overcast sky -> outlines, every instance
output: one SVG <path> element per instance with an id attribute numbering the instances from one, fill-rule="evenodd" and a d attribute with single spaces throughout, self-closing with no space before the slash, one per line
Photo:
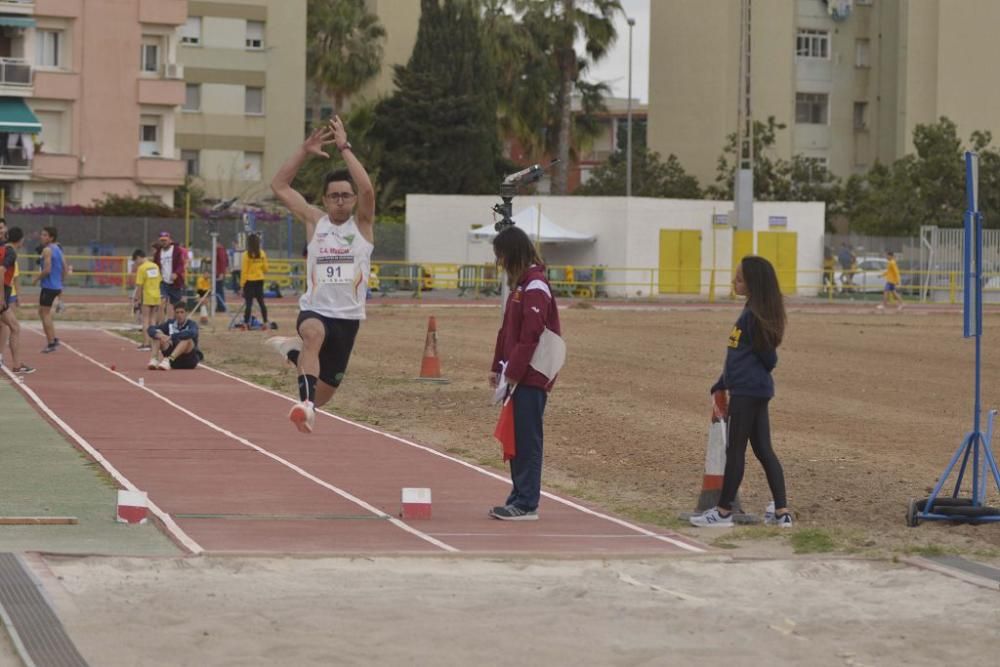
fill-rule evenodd
<path id="1" fill-rule="evenodd" d="M 632 95 L 642 103 L 648 103 L 649 59 L 649 34 L 650 0 L 621 0 L 621 4 L 629 16 L 636 20 L 633 32 Z M 594 82 L 603 81 L 611 87 L 613 96 L 623 98 L 627 97 L 628 81 L 628 26 L 624 17 L 619 15 L 615 18 L 618 38 L 608 55 L 588 72 L 587 79 Z"/>

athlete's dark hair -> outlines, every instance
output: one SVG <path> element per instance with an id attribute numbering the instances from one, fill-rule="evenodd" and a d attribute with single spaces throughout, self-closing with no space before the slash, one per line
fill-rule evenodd
<path id="1" fill-rule="evenodd" d="M 53 226 L 46 226 L 42 228 L 50 237 L 54 243 L 57 239 L 57 229 Z"/>
<path id="2" fill-rule="evenodd" d="M 24 235 L 23 230 L 18 226 L 8 228 L 7 233 L 7 242 L 11 244 L 15 244 L 22 240 Z"/>
<path id="3" fill-rule="evenodd" d="M 345 169 L 340 169 L 329 172 L 324 178 L 323 189 L 321 194 L 325 196 L 327 193 L 329 184 L 335 182 L 342 181 L 346 182 L 350 185 L 352 192 L 356 194 L 356 190 L 354 182 L 349 172 Z"/>
<path id="4" fill-rule="evenodd" d="M 508 283 L 511 289 L 515 288 L 526 270 L 533 264 L 541 264 L 542 262 L 532 242 L 525 232 L 516 226 L 511 226 L 498 233 L 492 242 L 497 264 L 507 273 Z"/>
<path id="5" fill-rule="evenodd" d="M 258 234 L 252 233 L 247 238 L 247 253 L 249 257 L 256 259 L 260 258 L 261 254 L 260 243 L 260 238 Z"/>
<path id="6" fill-rule="evenodd" d="M 132 260 L 134 261 L 141 257 L 145 259 L 146 255 L 145 252 L 141 249 L 136 249 L 132 254 Z"/>
<path id="7" fill-rule="evenodd" d="M 777 277 L 773 267 L 767 259 L 757 256 L 745 256 L 741 262 L 742 275 L 748 291 L 747 305 L 755 321 L 756 326 L 752 337 L 754 350 L 760 352 L 779 347 L 782 341 L 787 320 L 783 299 Z"/>

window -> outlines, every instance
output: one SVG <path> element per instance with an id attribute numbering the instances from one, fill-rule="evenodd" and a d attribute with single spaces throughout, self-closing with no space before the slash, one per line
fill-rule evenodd
<path id="1" fill-rule="evenodd" d="M 140 121 L 140 134 L 139 138 L 140 146 L 140 156 L 150 157 L 160 155 L 159 142 L 159 119 L 154 116 L 143 116 Z"/>
<path id="2" fill-rule="evenodd" d="M 855 66 L 859 68 L 866 68 L 870 67 L 870 40 L 866 38 L 856 40 L 855 59 Z"/>
<path id="3" fill-rule="evenodd" d="M 58 206 L 63 204 L 63 193 L 59 192 L 34 192 L 32 196 L 32 204 L 35 206 L 40 206 L 53 205 Z"/>
<path id="4" fill-rule="evenodd" d="M 853 121 L 853 125 L 855 129 L 860 129 L 862 130 L 867 128 L 867 114 L 868 102 L 854 102 Z"/>
<path id="5" fill-rule="evenodd" d="M 796 56 L 807 58 L 816 58 L 829 59 L 829 35 L 828 31 L 816 30 L 799 29 L 797 34 L 796 43 Z"/>
<path id="6" fill-rule="evenodd" d="M 245 92 L 245 114 L 260 115 L 264 114 L 263 105 L 263 88 L 246 87 Z"/>
<path id="7" fill-rule="evenodd" d="M 36 65 L 44 67 L 61 67 L 60 48 L 60 44 L 62 40 L 62 35 L 61 31 L 46 30 L 38 30 L 36 36 Z"/>
<path id="8" fill-rule="evenodd" d="M 828 114 L 828 95 L 821 93 L 796 93 L 796 123 L 801 124 L 827 124 Z"/>
<path id="9" fill-rule="evenodd" d="M 243 175 L 242 173 L 243 180 L 252 181 L 261 181 L 262 163 L 263 154 L 259 152 L 246 152 L 244 156 Z"/>
<path id="10" fill-rule="evenodd" d="M 196 150 L 181 150 L 181 159 L 186 163 L 186 175 L 192 177 L 200 175 L 200 153 Z"/>
<path id="11" fill-rule="evenodd" d="M 182 27 L 180 32 L 182 44 L 197 45 L 201 43 L 201 33 L 202 21 L 201 17 L 188 17 L 186 24 Z"/>
<path id="12" fill-rule="evenodd" d="M 183 106 L 183 110 L 188 111 L 200 111 L 201 107 L 201 84 L 186 84 L 186 95 L 185 102 Z"/>
<path id="13" fill-rule="evenodd" d="M 141 47 L 141 71 L 145 73 L 158 73 L 159 69 L 159 56 L 160 46 L 158 42 L 154 42 L 151 38 L 144 38 Z"/>
<path id="14" fill-rule="evenodd" d="M 264 23 L 257 21 L 247 21 L 246 28 L 246 48 L 251 49 L 262 49 L 264 41 Z"/>
<path id="15" fill-rule="evenodd" d="M 68 146 L 64 146 L 63 121 L 65 112 L 60 110 L 44 109 L 35 109 L 34 112 L 43 129 L 37 139 L 41 143 L 43 152 L 55 154 L 68 153 Z"/>

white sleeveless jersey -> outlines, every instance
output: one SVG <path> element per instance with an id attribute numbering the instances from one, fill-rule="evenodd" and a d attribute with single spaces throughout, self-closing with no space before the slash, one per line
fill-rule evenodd
<path id="1" fill-rule="evenodd" d="M 351 320 L 365 320 L 365 304 L 373 245 L 361 235 L 353 216 L 341 225 L 334 225 L 325 215 L 317 224 L 307 251 L 307 291 L 300 298 L 300 310 L 313 312 L 326 317 Z"/>

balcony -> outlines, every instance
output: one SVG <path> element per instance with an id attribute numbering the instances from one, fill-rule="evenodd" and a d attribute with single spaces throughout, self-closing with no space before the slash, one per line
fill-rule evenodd
<path id="1" fill-rule="evenodd" d="M 149 185 L 157 185 L 177 187 L 184 183 L 186 171 L 186 161 L 153 157 L 138 157 L 136 161 L 136 180 L 141 183 Z"/>
<path id="2" fill-rule="evenodd" d="M 184 104 L 186 96 L 185 84 L 183 80 L 155 79 L 139 78 L 138 83 L 138 100 L 140 104 L 171 106 L 178 106 Z"/>
<path id="3" fill-rule="evenodd" d="M 6 135 L 4 135 L 4 145 L 0 147 L 0 178 L 7 180 L 27 180 L 31 177 L 32 171 L 32 160 L 27 158 L 25 151 L 22 147 L 6 147 Z"/>
<path id="4" fill-rule="evenodd" d="M 24 97 L 32 95 L 33 69 L 30 63 L 23 59 L 15 58 L 0 58 L 0 95 L 5 96 Z"/>
<path id="5" fill-rule="evenodd" d="M 76 155 L 54 154 L 44 153 L 36 153 L 34 161 L 34 176 L 48 180 L 71 181 L 77 179 L 79 175 L 79 161 Z"/>
<path id="6" fill-rule="evenodd" d="M 33 15 L 35 12 L 35 0 L 0 0 L 0 13 L 16 15 Z"/>
<path id="7" fill-rule="evenodd" d="M 184 25 L 187 19 L 187 0 L 139 0 L 139 19 L 140 23 L 175 25 Z"/>

